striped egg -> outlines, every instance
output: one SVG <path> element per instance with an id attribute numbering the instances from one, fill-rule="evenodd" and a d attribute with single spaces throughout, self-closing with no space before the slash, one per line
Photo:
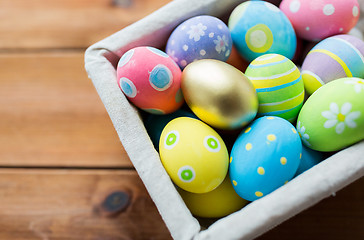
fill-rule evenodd
<path id="1" fill-rule="evenodd" d="M 248 67 L 245 74 L 252 82 L 257 92 L 259 103 L 258 116 L 278 116 L 292 122 L 295 120 L 302 106 L 304 98 L 304 86 L 300 72 L 294 63 L 284 56 L 277 54 L 266 54 L 255 59 Z"/>
<path id="2" fill-rule="evenodd" d="M 259 56 L 269 53 L 278 53 L 292 59 L 296 50 L 296 35 L 293 27 L 286 15 L 277 7 L 269 2 L 261 1 L 246 1 L 237 6 L 230 15 L 228 25 L 231 32 L 231 36 L 234 44 L 241 55 L 243 57 L 250 62 Z"/>
<path id="3" fill-rule="evenodd" d="M 345 77 L 353 77 L 364 78 L 364 41 L 352 35 L 343 34 L 341 35 L 337 35 L 326 39 L 320 42 L 309 52 L 304 61 L 302 67 L 302 76 L 307 94 L 311 94 L 323 85 L 333 80 Z"/>

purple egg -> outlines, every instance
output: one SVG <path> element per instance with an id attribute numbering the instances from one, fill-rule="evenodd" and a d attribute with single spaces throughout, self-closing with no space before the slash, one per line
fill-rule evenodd
<path id="1" fill-rule="evenodd" d="M 188 19 L 182 23 L 173 31 L 168 40 L 166 47 L 167 54 L 183 69 L 188 64 L 194 61 L 202 59 L 214 59 L 224 61 L 226 61 L 230 55 L 232 46 L 232 41 L 230 32 L 226 24 L 216 17 L 206 15 L 202 15 Z"/>
<path id="2" fill-rule="evenodd" d="M 307 93 L 311 94 L 323 85 L 333 80 L 346 77 L 353 77 L 364 78 L 364 42 L 360 39 L 350 35 L 344 34 L 327 38 L 318 43 L 308 54 L 305 59 L 302 66 L 302 75 Z"/>

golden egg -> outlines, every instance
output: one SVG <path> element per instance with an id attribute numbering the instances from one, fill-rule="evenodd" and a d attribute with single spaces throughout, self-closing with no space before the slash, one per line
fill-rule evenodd
<path id="1" fill-rule="evenodd" d="M 188 105 L 195 115 L 207 124 L 220 129 L 236 129 L 244 126 L 254 119 L 257 113 L 258 105 L 258 101 L 256 91 L 249 79 L 240 71 L 236 68 L 224 62 L 211 59 L 205 59 L 196 61 L 187 65 L 182 74 L 181 87 L 184 97 Z"/>

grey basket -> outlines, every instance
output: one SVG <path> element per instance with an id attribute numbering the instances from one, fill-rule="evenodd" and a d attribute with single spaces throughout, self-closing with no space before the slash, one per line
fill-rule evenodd
<path id="1" fill-rule="evenodd" d="M 206 229 L 201 228 L 199 221 L 190 212 L 184 203 L 164 169 L 143 124 L 138 111 L 128 101 L 120 90 L 117 84 L 115 68 L 121 55 L 131 48 L 144 45 L 160 48 L 164 45 L 169 35 L 178 24 L 191 17 L 203 14 L 213 15 L 221 18 L 228 15 L 234 7 L 245 1 L 229 0 L 175 0 L 150 15 L 93 45 L 88 48 L 85 54 L 85 67 L 114 125 L 122 144 L 162 217 L 171 234 L 174 239 L 253 239 L 293 216 L 331 195 L 364 175 L 364 141 L 341 151 L 302 174 L 267 196 L 251 203 L 242 209 L 215 222 Z"/>

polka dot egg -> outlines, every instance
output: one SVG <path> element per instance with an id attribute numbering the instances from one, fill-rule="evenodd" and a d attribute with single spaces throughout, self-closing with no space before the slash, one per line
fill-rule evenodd
<path id="1" fill-rule="evenodd" d="M 342 34 L 327 38 L 318 43 L 307 55 L 302 65 L 302 76 L 307 93 L 311 94 L 325 84 L 333 80 L 345 77 L 353 77 L 364 78 L 364 41 L 356 37 L 346 34 Z"/>
<path id="2" fill-rule="evenodd" d="M 304 98 L 304 84 L 300 72 L 294 63 L 284 56 L 277 54 L 266 54 L 255 59 L 248 67 L 245 74 L 251 81 L 256 89 L 259 101 L 258 116 L 265 116 L 267 115 L 278 116 L 288 120 L 291 122 L 295 121 L 302 106 Z"/>
<path id="3" fill-rule="evenodd" d="M 171 56 L 180 67 L 183 68 L 188 64 L 194 61 L 202 59 L 213 59 L 225 61 L 229 58 L 231 52 L 232 44 L 231 34 L 226 24 L 216 17 L 205 15 L 193 17 L 180 24 L 172 33 L 169 38 L 166 47 L 167 54 Z"/>
<path id="4" fill-rule="evenodd" d="M 117 74 L 118 84 L 122 91 L 134 105 L 148 112 L 158 114 L 164 114 L 174 112 L 183 104 L 184 100 L 180 89 L 181 79 L 181 70 L 171 58 L 167 54 L 160 50 L 152 47 L 138 47 L 127 51 L 120 59 L 117 68 Z"/>
<path id="5" fill-rule="evenodd" d="M 230 16 L 228 25 L 232 36 L 233 42 L 242 56 L 243 57 L 250 62 L 254 59 L 266 53 L 277 53 L 285 56 L 290 59 L 292 59 L 296 50 L 297 41 L 294 29 L 288 19 L 278 7 L 270 3 L 262 1 L 247 1 L 237 6 L 233 11 Z"/>
<path id="6" fill-rule="evenodd" d="M 199 120 L 193 118 L 183 117 L 179 117 L 169 122 L 162 131 L 159 144 L 160 156 L 162 163 L 165 169 L 174 183 L 179 187 L 187 191 L 195 193 L 204 193 L 212 191 L 222 183 L 227 174 L 228 166 L 228 153 L 225 144 L 221 138 L 211 127 Z"/>
<path id="7" fill-rule="evenodd" d="M 154 146 L 157 151 L 159 150 L 159 142 L 161 134 L 164 128 L 168 123 L 169 122 L 175 118 L 180 117 L 186 117 L 197 118 L 194 114 L 188 111 L 182 110 L 184 109 L 180 109 L 172 113 L 163 115 L 149 114 L 145 119 L 144 124 L 150 138 L 151 139 Z"/>
<path id="8" fill-rule="evenodd" d="M 234 188 L 238 195 L 249 201 L 253 201 L 266 195 L 283 185 L 291 179 L 292 179 L 298 168 L 300 161 L 302 150 L 302 146 L 300 138 L 295 128 L 290 122 L 278 117 L 263 117 L 256 120 L 241 133 L 234 144 L 231 153 L 230 164 L 229 168 L 230 178 Z"/>
<path id="9" fill-rule="evenodd" d="M 304 39 L 314 41 L 322 39 L 337 34 L 349 32 L 356 24 L 359 18 L 359 5 L 357 0 L 323 0 L 319 1 L 315 0 L 283 0 L 280 5 L 280 9 L 285 13 L 290 20 L 298 36 Z"/>

